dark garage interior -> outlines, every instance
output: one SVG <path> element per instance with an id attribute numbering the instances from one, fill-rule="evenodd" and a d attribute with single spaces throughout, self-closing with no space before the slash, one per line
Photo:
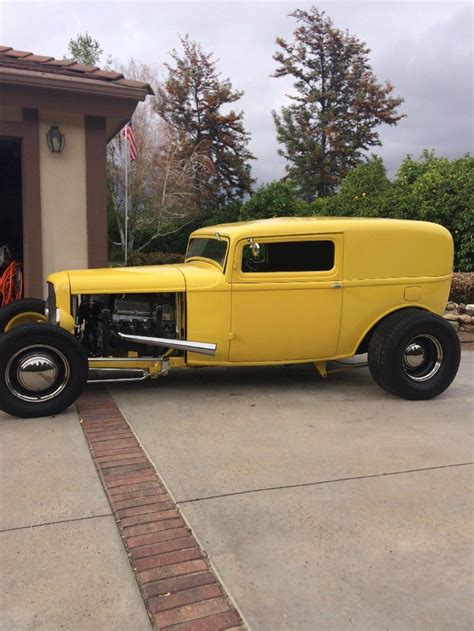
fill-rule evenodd
<path id="1" fill-rule="evenodd" d="M 23 258 L 22 212 L 21 175 L 21 141 L 12 139 L 0 139 L 0 246 L 7 246 L 13 260 L 22 262 Z"/>

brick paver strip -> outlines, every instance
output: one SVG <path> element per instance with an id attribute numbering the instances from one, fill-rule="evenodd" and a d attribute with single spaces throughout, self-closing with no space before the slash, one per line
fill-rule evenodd
<path id="1" fill-rule="evenodd" d="M 170 631 L 243 631 L 245 627 L 238 613 L 230 602 L 212 569 L 205 554 L 182 518 L 178 509 L 119 409 L 105 388 L 95 386 L 84 393 L 77 402 L 80 420 L 93 459 L 116 520 L 122 539 L 154 629 Z"/>

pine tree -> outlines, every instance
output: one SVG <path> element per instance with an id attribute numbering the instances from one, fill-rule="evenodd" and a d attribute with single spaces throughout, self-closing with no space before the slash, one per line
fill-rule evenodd
<path id="1" fill-rule="evenodd" d="M 354 36 L 335 27 L 332 20 L 323 12 L 313 6 L 309 11 L 297 10 L 290 14 L 298 23 L 291 43 L 280 37 L 275 40 L 279 48 L 273 57 L 278 64 L 274 77 L 293 76 L 296 94 L 291 96 L 293 104 L 282 108 L 280 114 L 273 112 L 278 141 L 285 147 L 278 152 L 288 160 L 287 175 L 296 181 L 304 198 L 309 199 L 327 195 L 335 190 L 344 176 L 363 159 L 365 150 L 381 144 L 377 129 L 380 124 L 395 125 L 404 116 L 396 112 L 403 99 L 391 96 L 394 88 L 389 82 L 379 85 L 369 62 L 369 50 L 365 44 Z"/>
<path id="2" fill-rule="evenodd" d="M 243 113 L 232 110 L 228 111 L 227 106 L 238 101 L 244 92 L 234 90 L 229 79 L 221 79 L 212 53 L 205 53 L 199 44 L 192 41 L 186 36 L 180 40 L 183 50 L 180 55 L 175 49 L 170 53 L 174 63 L 165 65 L 168 71 L 168 75 L 163 87 L 159 91 L 157 103 L 157 111 L 166 122 L 170 124 L 175 134 L 175 140 L 179 147 L 181 155 L 186 156 L 198 152 L 208 156 L 211 167 L 205 174 L 201 173 L 199 202 L 204 212 L 211 211 L 232 199 L 240 199 L 246 194 L 250 192 L 253 181 L 249 161 L 255 159 L 247 147 L 251 135 L 245 131 L 243 123 Z"/>
<path id="3" fill-rule="evenodd" d="M 68 45 L 68 58 L 87 65 L 96 65 L 100 60 L 103 51 L 98 40 L 94 40 L 87 32 L 83 35 L 79 33 L 76 38 L 70 38 Z"/>

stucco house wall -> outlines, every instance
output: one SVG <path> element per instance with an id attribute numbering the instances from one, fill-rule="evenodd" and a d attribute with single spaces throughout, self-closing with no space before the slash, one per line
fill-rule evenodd
<path id="1" fill-rule="evenodd" d="M 46 287 L 45 281 L 48 274 L 63 269 L 68 269 L 106 266 L 108 257 L 106 191 L 106 145 L 130 119 L 138 103 L 154 92 L 143 82 L 127 80 L 122 74 L 78 63 L 16 50 L 7 46 L 0 46 L 0 139 L 21 141 L 21 199 L 23 226 L 23 264 L 26 296 L 43 298 Z M 46 133 L 55 122 L 66 138 L 62 153 L 52 153 L 47 146 Z"/>
<path id="2" fill-rule="evenodd" d="M 40 110 L 38 130 L 39 134 L 40 162 L 41 226 L 43 250 L 43 276 L 47 277 L 51 273 L 65 267 L 69 269 L 85 268 L 89 266 L 88 251 L 86 178 L 86 150 L 84 117 L 76 114 Z M 46 135 L 51 126 L 52 122 L 57 123 L 67 139 L 63 153 L 58 154 L 50 152 L 45 141 Z"/>

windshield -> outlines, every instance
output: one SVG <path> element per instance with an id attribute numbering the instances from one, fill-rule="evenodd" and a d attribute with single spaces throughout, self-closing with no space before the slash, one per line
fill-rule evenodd
<path id="1" fill-rule="evenodd" d="M 215 262 L 223 269 L 227 251 L 227 241 L 221 238 L 220 239 L 204 237 L 202 238 L 192 238 L 190 239 L 186 255 L 186 261 L 194 257 L 205 258 Z"/>

